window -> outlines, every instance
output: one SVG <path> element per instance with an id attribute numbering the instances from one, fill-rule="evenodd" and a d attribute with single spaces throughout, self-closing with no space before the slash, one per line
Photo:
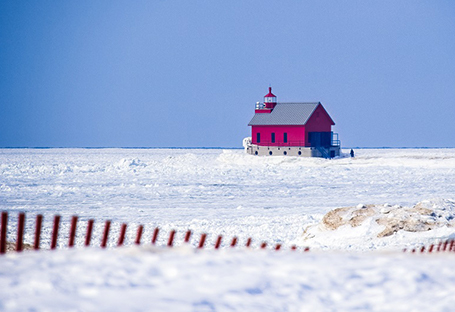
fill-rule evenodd
<path id="1" fill-rule="evenodd" d="M 283 138 L 283 142 L 286 143 L 287 143 L 287 133 L 284 133 Z"/>
<path id="2" fill-rule="evenodd" d="M 301 151 L 300 152 L 299 150 L 298 155 L 301 155 Z"/>
<path id="3" fill-rule="evenodd" d="M 271 142 L 274 143 L 275 143 L 275 133 L 272 133 L 271 136 Z"/>
<path id="4" fill-rule="evenodd" d="M 285 151 L 282 153 L 285 155 L 287 155 L 287 152 Z"/>
<path id="5" fill-rule="evenodd" d="M 269 155 L 272 155 L 272 151 L 269 151 Z"/>
<path id="6" fill-rule="evenodd" d="M 256 142 L 259 143 L 260 143 L 260 133 L 257 133 L 257 135 Z"/>
<path id="7" fill-rule="evenodd" d="M 258 151 L 255 151 L 255 155 L 258 155 Z"/>

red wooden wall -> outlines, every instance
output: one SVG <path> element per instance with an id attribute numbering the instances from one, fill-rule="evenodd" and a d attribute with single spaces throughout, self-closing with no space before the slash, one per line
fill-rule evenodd
<path id="1" fill-rule="evenodd" d="M 317 107 L 305 125 L 281 126 L 282 125 L 266 126 L 252 126 L 252 143 L 261 146 L 310 146 L 308 139 L 308 132 L 331 132 L 331 127 L 334 123 L 321 104 Z M 271 142 L 272 133 L 275 133 L 275 143 Z M 284 133 L 287 133 L 287 143 L 283 142 Z M 257 133 L 260 133 L 260 143 L 257 142 Z"/>

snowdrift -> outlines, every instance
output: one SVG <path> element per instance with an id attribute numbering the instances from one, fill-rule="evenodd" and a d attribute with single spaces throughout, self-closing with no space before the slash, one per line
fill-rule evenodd
<path id="1" fill-rule="evenodd" d="M 320 223 L 308 226 L 304 231 L 302 238 L 302 243 L 311 245 L 328 246 L 337 244 L 341 247 L 351 247 L 355 244 L 365 247 L 365 243 L 377 247 L 382 244 L 395 246 L 428 242 L 430 239 L 455 238 L 455 201 L 440 199 L 422 201 L 411 207 L 393 206 L 389 204 L 378 205 L 372 204 L 367 205 L 361 204 L 354 207 L 346 207 L 334 209 L 325 214 Z"/>

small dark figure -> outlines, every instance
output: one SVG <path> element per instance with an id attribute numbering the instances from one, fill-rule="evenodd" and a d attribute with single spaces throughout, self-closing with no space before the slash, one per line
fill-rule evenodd
<path id="1" fill-rule="evenodd" d="M 354 157 L 354 153 L 353 149 L 351 149 L 350 154 L 351 157 Z"/>

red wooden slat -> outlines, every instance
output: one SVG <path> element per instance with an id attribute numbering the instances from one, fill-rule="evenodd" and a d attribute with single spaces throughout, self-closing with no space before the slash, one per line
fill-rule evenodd
<path id="1" fill-rule="evenodd" d="M 206 237 L 207 236 L 204 232 L 202 235 L 201 233 L 201 236 L 198 248 L 201 249 L 203 248 L 205 243 Z"/>
<path id="2" fill-rule="evenodd" d="M 137 234 L 135 242 L 136 245 L 140 245 L 140 243 L 143 231 L 143 225 L 139 225 L 137 230 Z"/>
<path id="3" fill-rule="evenodd" d="M 191 230 L 188 230 L 186 233 L 184 241 L 185 243 L 189 243 L 192 231 L 191 233 Z"/>
<path id="4" fill-rule="evenodd" d="M 25 223 L 25 213 L 19 213 L 18 224 L 17 237 L 16 246 L 16 250 L 17 252 L 21 252 L 23 248 L 23 239 Z"/>
<path id="5" fill-rule="evenodd" d="M 8 214 L 5 210 L 1 215 L 1 219 L 0 238 L 0 254 L 4 254 L 6 253 L 7 227 Z"/>
<path id="6" fill-rule="evenodd" d="M 92 235 L 94 221 L 93 219 L 89 219 L 87 225 L 86 235 L 85 244 L 86 247 L 90 246 L 91 239 Z"/>
<path id="7" fill-rule="evenodd" d="M 54 218 L 53 230 L 52 235 L 51 246 L 51 250 L 55 249 L 57 245 L 58 235 L 59 229 L 60 217 L 59 215 L 55 215 Z"/>
<path id="8" fill-rule="evenodd" d="M 39 214 L 39 215 L 36 216 L 36 220 L 35 235 L 34 248 L 35 250 L 39 250 L 40 242 L 40 237 L 41 233 L 42 223 L 43 216 Z"/>
<path id="9" fill-rule="evenodd" d="M 222 239 L 222 235 L 219 235 L 217 238 L 215 245 L 214 249 L 215 247 L 215 249 L 219 249 Z"/>
<path id="10" fill-rule="evenodd" d="M 443 246 L 442 251 L 446 251 L 448 245 L 448 241 L 446 240 L 443 244 Z"/>
<path id="11" fill-rule="evenodd" d="M 174 246 L 173 245 L 173 242 L 176 231 L 175 230 L 171 230 L 169 237 L 167 246 L 170 247 Z"/>
<path id="12" fill-rule="evenodd" d="M 126 234 L 127 224 L 123 223 L 121 226 L 120 235 L 119 234 L 118 244 L 116 245 L 121 246 L 122 246 L 124 242 L 125 234 Z"/>
<path id="13" fill-rule="evenodd" d="M 105 227 L 101 244 L 101 248 L 106 248 L 108 239 L 109 233 L 111 222 L 109 220 L 105 222 Z"/>
<path id="14" fill-rule="evenodd" d="M 154 231 L 151 243 L 154 244 L 156 243 L 158 236 L 159 232 L 159 228 L 157 226 L 154 230 Z"/>
<path id="15" fill-rule="evenodd" d="M 68 246 L 70 248 L 74 246 L 75 239 L 77 226 L 78 217 L 76 216 L 72 216 L 70 231 L 69 241 Z"/>

